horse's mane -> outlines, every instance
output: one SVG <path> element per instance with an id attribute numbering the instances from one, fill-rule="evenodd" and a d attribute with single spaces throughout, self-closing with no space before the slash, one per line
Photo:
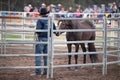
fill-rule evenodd
<path id="1" fill-rule="evenodd" d="M 66 22 L 67 23 L 67 27 L 68 25 L 70 29 L 70 26 L 72 28 L 74 24 L 78 23 L 81 22 L 79 23 L 83 22 L 88 23 L 86 24 L 90 25 L 91 28 L 95 29 L 96 26 L 90 21 L 88 20 L 80 21 L 82 20 L 74 20 L 76 21 L 72 20 L 59 20 L 59 22 L 62 21 L 62 22 Z"/>
<path id="2" fill-rule="evenodd" d="M 97 27 L 90 21 L 88 20 L 83 21 L 85 22 L 91 26 L 93 28 Z M 72 27 L 72 20 L 68 20 L 69 23 Z M 77 20 L 78 22 L 82 20 Z"/>

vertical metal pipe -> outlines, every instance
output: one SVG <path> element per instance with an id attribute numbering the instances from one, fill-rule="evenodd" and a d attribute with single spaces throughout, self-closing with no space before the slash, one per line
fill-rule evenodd
<path id="1" fill-rule="evenodd" d="M 51 57 L 51 45 L 50 41 L 51 43 L 50 30 L 50 17 L 48 15 L 48 44 L 47 42 L 48 47 L 48 51 L 47 55 L 48 53 L 47 59 L 48 57 L 47 62 L 47 67 L 48 65 L 47 70 L 47 78 L 49 78 L 49 77 L 51 73 L 50 74 L 51 63 L 50 65 L 51 59 L 50 61 Z"/>
<path id="2" fill-rule="evenodd" d="M 119 38 L 118 43 L 118 50 L 120 50 L 120 35 L 120 31 L 118 31 L 118 40 Z M 118 61 L 120 61 L 120 51 L 118 53 Z M 118 27 L 120 30 L 120 20 L 118 20 Z M 120 63 L 117 64 L 120 65 Z"/>
<path id="3" fill-rule="evenodd" d="M 1 46 L 1 54 L 5 52 L 2 51 L 4 51 L 3 48 L 3 32 L 2 30 L 1 33 L 1 43 L 2 41 Z M 3 18 L 1 18 L 2 25 L 1 28 L 3 31 L 4 22 L 3 23 Z"/>
<path id="4" fill-rule="evenodd" d="M 115 20 L 114 19 L 110 19 L 111 23 L 111 28 L 114 28 L 115 26 Z M 115 33 L 114 31 L 110 31 L 111 35 L 109 36 L 112 37 L 116 34 Z M 115 46 L 115 43 L 111 42 L 110 41 L 110 46 Z M 111 14 L 111 17 L 114 18 L 115 14 Z M 114 40 L 114 38 L 110 38 L 110 40 Z"/>
<path id="5" fill-rule="evenodd" d="M 22 40 L 27 40 L 25 38 L 25 34 L 23 30 L 23 34 L 21 34 Z M 22 29 L 25 30 L 25 26 L 22 26 Z M 23 19 L 22 18 L 22 20 L 23 20 Z M 30 20 L 31 20 L 31 19 L 30 18 Z M 24 23 L 23 22 L 23 24 L 24 24 Z"/>
<path id="6" fill-rule="evenodd" d="M 1 40 L 2 38 L 2 53 L 5 54 L 6 52 L 6 42 L 5 44 L 6 40 L 5 32 L 7 31 L 3 31 L 1 36 L 2 36 Z M 6 23 L 5 18 L 2 18 L 2 30 L 6 30 Z"/>
<path id="7" fill-rule="evenodd" d="M 51 33 L 50 31 L 51 37 L 51 78 L 53 78 L 53 64 L 54 52 L 54 44 L 53 41 L 54 41 L 53 37 L 54 39 L 53 34 L 53 25 L 54 19 L 54 15 L 50 16 L 51 20 L 50 22 L 51 26 L 50 24 L 51 30 L 50 29 Z"/>
<path id="8" fill-rule="evenodd" d="M 102 71 L 104 76 L 106 73 L 107 75 L 107 54 L 106 56 L 107 52 L 107 27 L 106 29 L 107 21 L 105 15 L 103 20 L 104 22 L 104 43 L 103 48 L 104 46 L 103 51 L 104 51 L 103 58 L 103 71 Z"/>
<path id="9" fill-rule="evenodd" d="M 4 35 L 4 39 L 3 37 L 4 42 L 5 42 L 6 42 L 6 23 L 6 19 L 4 19 L 4 26 L 3 26 L 5 30 Z M 7 43 L 4 43 L 4 54 L 6 54 L 6 44 Z"/>

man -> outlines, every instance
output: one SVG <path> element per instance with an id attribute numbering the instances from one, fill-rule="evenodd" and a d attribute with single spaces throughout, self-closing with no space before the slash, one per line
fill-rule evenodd
<path id="1" fill-rule="evenodd" d="M 44 44 L 38 43 L 40 44 L 36 44 L 35 49 L 35 54 L 43 54 L 41 53 L 46 54 L 48 53 L 48 44 Z M 37 22 L 36 26 L 36 30 L 48 30 L 48 26 L 49 28 L 48 24 L 48 20 L 39 19 Z M 37 36 L 37 41 L 42 42 L 47 42 L 48 40 L 48 36 L 51 37 L 51 35 L 48 35 L 48 32 L 36 32 Z M 41 18 L 47 18 L 48 17 L 47 13 L 48 13 L 46 8 L 42 8 L 42 6 L 39 10 L 39 11 Z M 41 58 L 42 56 L 36 56 L 35 58 L 35 62 L 36 66 L 41 66 Z M 35 71 L 36 75 L 41 75 L 41 69 L 40 68 L 36 68 Z M 47 56 L 43 56 L 44 61 L 43 59 L 44 62 L 44 66 L 47 66 L 48 62 L 47 64 Z M 43 75 L 46 75 L 47 74 L 47 70 L 48 69 L 44 68 L 43 73 Z M 55 24 L 53 24 L 53 29 L 56 29 Z"/>

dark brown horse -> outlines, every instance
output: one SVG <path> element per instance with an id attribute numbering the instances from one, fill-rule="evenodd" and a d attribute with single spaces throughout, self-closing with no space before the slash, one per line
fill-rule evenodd
<path id="1" fill-rule="evenodd" d="M 95 29 L 95 26 L 92 24 L 93 23 L 87 20 L 83 21 L 77 20 L 60 20 L 58 23 L 58 28 L 61 29 Z M 95 35 L 96 37 L 95 31 L 87 31 L 87 32 L 85 31 L 83 32 L 66 32 L 66 37 L 67 41 L 76 41 L 91 40 L 95 40 Z M 85 47 L 85 43 L 68 43 L 67 45 L 68 49 L 68 52 L 71 53 L 72 49 L 72 44 L 76 45 L 75 46 L 75 52 L 78 52 L 79 49 L 79 45 L 81 45 L 82 51 L 85 52 L 87 51 L 87 48 Z M 88 51 L 91 52 L 96 52 L 96 51 L 94 43 L 93 44 L 92 42 L 87 44 L 88 46 Z M 97 59 L 97 54 L 90 54 L 90 58 L 92 63 L 95 63 L 96 62 L 98 58 Z M 71 64 L 71 55 L 68 55 L 68 64 Z M 75 55 L 75 64 L 79 63 L 77 62 L 78 58 L 78 55 Z M 84 54 L 84 58 L 83 63 L 86 63 L 86 54 Z M 59 34 L 60 35 L 62 32 L 59 33 Z"/>

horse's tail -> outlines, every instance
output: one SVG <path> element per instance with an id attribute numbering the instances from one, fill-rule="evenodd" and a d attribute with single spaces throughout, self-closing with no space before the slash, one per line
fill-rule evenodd
<path id="1" fill-rule="evenodd" d="M 94 23 L 88 20 L 85 20 L 85 22 L 86 22 L 93 28 L 97 27 L 93 24 Z"/>

